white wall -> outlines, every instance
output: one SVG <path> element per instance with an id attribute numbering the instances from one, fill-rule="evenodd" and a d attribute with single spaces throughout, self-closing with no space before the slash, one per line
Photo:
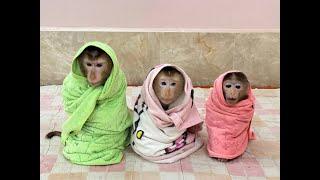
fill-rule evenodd
<path id="1" fill-rule="evenodd" d="M 219 30 L 223 29 L 227 30 L 234 29 L 246 29 L 250 30 L 255 29 L 261 30 L 280 29 L 280 0 L 40 0 L 41 7 L 40 11 L 41 27 L 86 27 L 119 28 L 159 28 L 204 29 Z"/>

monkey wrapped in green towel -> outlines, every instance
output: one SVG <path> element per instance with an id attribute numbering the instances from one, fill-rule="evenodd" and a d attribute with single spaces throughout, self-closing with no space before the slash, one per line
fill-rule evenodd
<path id="1" fill-rule="evenodd" d="M 130 134 L 132 122 L 132 115 L 126 104 L 126 89 L 127 85 L 125 76 L 119 65 L 116 55 L 111 47 L 101 42 L 94 41 L 87 43 L 79 49 L 74 58 L 72 64 L 72 70 L 63 81 L 62 92 L 64 109 L 70 117 L 62 124 L 61 141 L 64 146 L 63 154 L 67 159 L 76 164 L 87 165 L 103 165 L 119 163 L 123 156 L 123 151 L 129 144 Z M 81 65 L 78 59 L 87 47 L 96 47 L 104 51 L 113 64 L 112 70 L 104 84 L 105 85 L 94 86 L 88 83 L 86 76 L 81 69 Z"/>

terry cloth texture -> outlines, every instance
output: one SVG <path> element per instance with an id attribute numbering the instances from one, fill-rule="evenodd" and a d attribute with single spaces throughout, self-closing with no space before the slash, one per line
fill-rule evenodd
<path id="1" fill-rule="evenodd" d="M 210 94 L 206 103 L 206 112 L 205 121 L 207 129 L 208 134 L 208 138 L 207 149 L 209 156 L 214 157 L 227 159 L 231 159 L 235 158 L 244 153 L 248 144 L 249 139 L 255 139 L 255 135 L 251 127 L 251 123 L 253 116 L 254 112 L 254 108 L 255 98 L 251 90 L 251 86 L 249 84 L 248 91 L 248 98 L 239 102 L 235 105 L 228 105 L 225 100 L 223 93 L 223 79 L 226 74 L 233 72 L 241 72 L 239 71 L 229 71 L 219 76 L 215 81 L 213 88 Z"/>
<path id="2" fill-rule="evenodd" d="M 191 80 L 185 72 L 180 68 L 174 65 L 167 64 L 163 64 L 157 66 L 150 71 L 142 87 L 141 94 L 139 94 L 134 107 L 134 118 L 131 142 L 131 146 L 135 152 L 147 160 L 158 163 L 171 163 L 187 156 L 199 149 L 203 145 L 203 141 L 197 136 L 197 132 L 201 129 L 196 130 L 194 134 L 187 130 L 188 129 L 200 124 L 204 121 L 201 119 L 194 102 L 193 101 L 193 88 Z M 158 73 L 165 67 L 169 67 L 169 66 L 173 67 L 183 74 L 182 75 L 185 79 L 184 92 L 175 102 L 171 104 L 168 110 L 164 110 L 153 89 L 153 82 Z"/>
<path id="3" fill-rule="evenodd" d="M 72 70 L 63 81 L 62 93 L 64 106 L 64 110 L 68 113 L 69 117 L 63 124 L 62 129 L 61 140 L 64 145 L 63 155 L 73 163 L 84 165 L 103 165 L 119 163 L 123 156 L 122 152 L 129 143 L 132 123 L 132 115 L 127 106 L 126 101 L 126 89 L 127 85 L 125 76 L 119 66 L 116 55 L 111 47 L 101 42 L 94 41 L 87 43 L 79 49 L 74 58 L 72 64 Z M 81 72 L 77 58 L 84 50 L 87 46 L 94 46 L 100 48 L 108 54 L 112 60 L 113 64 L 113 68 L 111 73 L 104 86 L 93 87 L 89 85 L 86 78 Z"/>

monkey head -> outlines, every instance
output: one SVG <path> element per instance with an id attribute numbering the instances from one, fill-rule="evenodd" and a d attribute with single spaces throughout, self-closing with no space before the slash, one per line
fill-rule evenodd
<path id="1" fill-rule="evenodd" d="M 245 74 L 241 72 L 234 72 L 226 74 L 223 80 L 223 92 L 225 100 L 228 104 L 233 105 L 237 104 L 240 101 L 248 98 L 248 92 L 249 82 Z"/>
<path id="2" fill-rule="evenodd" d="M 89 84 L 92 86 L 96 87 L 104 84 L 110 75 L 113 67 L 113 64 L 111 59 L 109 55 L 108 55 L 102 50 L 101 49 L 94 46 L 88 46 L 80 55 L 78 59 L 79 59 L 79 63 L 81 71 L 86 77 Z"/>
<path id="3" fill-rule="evenodd" d="M 184 91 L 185 80 L 182 74 L 177 70 L 173 67 L 167 66 L 169 67 L 165 67 L 158 73 L 153 82 L 153 88 L 155 93 L 164 109 L 168 109 L 169 105 L 176 101 L 178 98 Z"/>

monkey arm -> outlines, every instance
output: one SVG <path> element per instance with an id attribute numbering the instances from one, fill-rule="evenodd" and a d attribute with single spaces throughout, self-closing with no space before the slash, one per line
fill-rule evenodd
<path id="1" fill-rule="evenodd" d="M 252 119 L 251 119 L 249 127 L 249 139 L 251 140 L 255 140 L 256 139 L 256 135 L 252 127 L 252 123 L 251 125 L 252 121 Z"/>
<path id="2" fill-rule="evenodd" d="M 186 130 L 189 132 L 195 134 L 200 131 L 202 130 L 202 128 L 203 122 L 200 123 L 191 127 Z"/>

